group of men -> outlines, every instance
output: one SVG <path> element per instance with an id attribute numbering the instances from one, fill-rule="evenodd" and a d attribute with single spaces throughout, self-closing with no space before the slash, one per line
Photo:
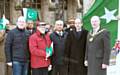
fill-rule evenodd
<path id="1" fill-rule="evenodd" d="M 100 26 L 100 18 L 97 16 L 93 16 L 91 19 L 91 24 L 92 30 L 90 31 L 85 30 L 85 28 L 83 28 L 83 24 L 82 19 L 73 19 L 69 20 L 69 22 L 65 30 L 64 27 L 64 22 L 61 20 L 57 20 L 54 27 L 52 33 L 49 26 L 44 22 L 39 22 L 34 29 L 33 21 L 28 21 L 27 23 L 31 26 L 26 27 L 26 21 L 24 17 L 20 16 L 18 19 L 16 24 L 17 26 L 16 28 L 8 32 L 6 37 L 5 44 L 5 48 L 6 62 L 8 66 L 12 66 L 13 71 L 13 75 L 30 75 L 32 72 L 32 75 L 49 75 L 47 74 L 56 75 L 106 75 L 106 69 L 109 64 L 109 60 L 111 48 L 110 43 L 110 33 L 106 29 L 102 29 Z M 51 71 L 51 73 L 48 72 Z"/>

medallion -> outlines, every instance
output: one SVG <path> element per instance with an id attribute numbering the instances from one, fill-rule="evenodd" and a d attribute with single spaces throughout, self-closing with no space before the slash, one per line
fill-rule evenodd
<path id="1" fill-rule="evenodd" d="M 89 40 L 91 43 L 93 41 L 93 37 L 92 36 Z"/>

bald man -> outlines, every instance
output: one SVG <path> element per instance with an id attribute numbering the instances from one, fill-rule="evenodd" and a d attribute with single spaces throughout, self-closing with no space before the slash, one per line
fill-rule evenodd
<path id="1" fill-rule="evenodd" d="M 92 29 L 89 33 L 87 39 L 86 51 L 86 55 L 85 60 L 86 60 L 85 62 L 85 66 L 88 66 L 88 75 L 106 75 L 106 69 L 109 64 L 109 60 L 111 48 L 109 47 L 111 47 L 110 44 L 110 33 L 105 29 L 101 29 L 100 26 L 100 18 L 97 16 L 93 16 L 91 19 L 91 23 Z"/>
<path id="2" fill-rule="evenodd" d="M 28 68 L 29 58 L 29 53 L 27 43 L 27 39 L 28 37 L 26 29 L 25 31 L 26 25 L 26 21 L 24 17 L 22 16 L 20 16 L 17 21 L 17 25 L 16 23 L 17 27 L 16 28 L 8 32 L 7 37 L 6 35 L 5 48 L 6 61 L 8 66 L 12 66 L 13 74 L 14 75 L 27 75 Z"/>

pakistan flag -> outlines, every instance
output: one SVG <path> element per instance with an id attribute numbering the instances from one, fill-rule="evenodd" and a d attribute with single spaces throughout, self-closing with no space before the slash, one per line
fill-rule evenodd
<path id="1" fill-rule="evenodd" d="M 36 10 L 32 8 L 23 8 L 23 12 L 24 16 L 26 19 L 27 20 L 31 20 L 36 21 L 38 16 L 38 14 L 37 10 Z"/>
<path id="2" fill-rule="evenodd" d="M 118 5 L 119 1 L 117 0 L 95 0 L 94 4 L 93 4 L 89 10 L 88 10 L 86 14 L 83 15 L 83 19 L 85 28 L 89 30 L 91 30 L 90 18 L 95 15 L 100 17 L 101 21 L 101 28 L 106 28 L 109 32 L 110 30 L 111 36 L 111 46 L 113 47 L 115 42 L 117 38 L 118 32 L 118 19 L 117 21 L 116 17 L 118 14 L 118 8 L 119 6 Z"/>

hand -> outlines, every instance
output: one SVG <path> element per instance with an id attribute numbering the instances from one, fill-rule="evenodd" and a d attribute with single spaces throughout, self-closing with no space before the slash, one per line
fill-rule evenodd
<path id="1" fill-rule="evenodd" d="M 51 71 L 52 69 L 52 65 L 49 65 L 48 67 L 48 71 Z"/>
<path id="2" fill-rule="evenodd" d="M 108 66 L 109 65 L 103 64 L 102 65 L 102 69 L 106 69 Z"/>
<path id="3" fill-rule="evenodd" d="M 12 62 L 8 62 L 7 64 L 8 66 L 12 66 Z"/>
<path id="4" fill-rule="evenodd" d="M 88 61 L 86 59 L 84 62 L 85 67 L 86 66 L 88 66 Z"/>

